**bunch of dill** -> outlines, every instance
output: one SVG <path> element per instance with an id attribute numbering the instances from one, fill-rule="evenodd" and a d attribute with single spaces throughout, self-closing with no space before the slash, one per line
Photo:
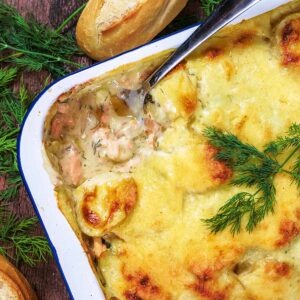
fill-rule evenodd
<path id="1" fill-rule="evenodd" d="M 31 235 L 31 233 L 37 221 L 37 217 L 19 219 L 15 214 L 10 211 L 10 200 L 16 197 L 19 189 L 22 183 L 18 170 L 16 152 L 16 141 L 20 126 L 30 100 L 29 96 L 21 79 L 21 83 L 17 93 L 14 93 L 11 88 L 11 84 L 17 76 L 19 70 L 15 67 L 9 68 L 0 68 L 0 109 L 1 113 L 0 124 L 0 176 L 3 182 L 0 194 L 0 254 L 9 256 L 18 263 L 21 260 L 32 266 L 41 261 L 46 259 L 46 256 L 50 254 L 50 249 L 47 242 L 44 237 Z"/>
<path id="2" fill-rule="evenodd" d="M 8 62 L 31 71 L 37 71 L 46 70 L 55 78 L 63 76 L 75 69 L 84 67 L 71 59 L 75 56 L 83 54 L 78 48 L 74 39 L 71 34 L 62 35 L 60 32 L 65 22 L 58 29 L 53 30 L 42 25 L 37 22 L 32 18 L 26 19 L 19 14 L 14 8 L 6 4 L 0 0 L 0 62 Z"/>
<path id="3" fill-rule="evenodd" d="M 18 218 L 11 210 L 14 200 L 17 196 L 22 183 L 17 164 L 16 143 L 22 121 L 32 98 L 29 94 L 22 80 L 24 71 L 48 71 L 52 78 L 63 76 L 75 69 L 81 68 L 83 66 L 73 61 L 73 57 L 81 54 L 74 39 L 70 34 L 62 35 L 60 32 L 68 22 L 82 10 L 83 5 L 73 13 L 56 30 L 50 29 L 40 24 L 33 19 L 25 19 L 13 8 L 0 0 L 0 109 L 1 113 L 0 118 L 0 254 L 8 256 L 16 262 L 22 261 L 31 266 L 46 259 L 51 252 L 45 237 L 33 235 L 33 231 L 37 223 L 37 218 Z M 17 90 L 13 87 L 16 82 L 19 86 Z"/>

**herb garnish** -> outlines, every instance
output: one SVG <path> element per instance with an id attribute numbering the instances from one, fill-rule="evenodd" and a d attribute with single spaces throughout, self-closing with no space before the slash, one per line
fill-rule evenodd
<path id="1" fill-rule="evenodd" d="M 37 263 L 41 261 L 46 261 L 46 257 L 52 254 L 47 241 L 44 237 L 40 236 L 35 236 L 30 233 L 38 221 L 36 217 L 28 218 L 19 220 L 16 215 L 10 212 L 5 205 L 0 205 L 0 254 L 9 256 L 18 263 L 21 260 L 31 266 L 33 266 Z"/>
<path id="2" fill-rule="evenodd" d="M 16 141 L 20 126 L 30 100 L 28 93 L 21 78 L 18 93 L 14 93 L 10 87 L 11 84 L 16 77 L 18 72 L 17 68 L 12 67 L 10 68 L 4 68 L 0 69 L 0 109 L 1 113 L 0 124 L 0 176 L 4 181 L 4 185 L 0 192 L 0 254 L 9 256 L 18 263 L 21 260 L 31 266 L 45 259 L 51 252 L 47 241 L 44 237 L 31 235 L 31 233 L 37 222 L 37 217 L 20 219 L 13 213 L 9 209 L 9 200 L 17 196 L 19 188 L 22 183 L 19 173 L 17 164 L 16 147 Z"/>
<path id="3" fill-rule="evenodd" d="M 281 137 L 265 146 L 264 151 L 259 151 L 256 147 L 242 142 L 233 134 L 210 127 L 205 130 L 204 134 L 210 144 L 217 148 L 219 151 L 216 156 L 217 160 L 225 162 L 235 172 L 230 184 L 235 186 L 252 187 L 256 188 L 255 193 L 245 192 L 240 192 L 229 199 L 219 210 L 217 214 L 213 217 L 204 221 L 212 233 L 217 233 L 229 227 L 232 234 L 236 234 L 240 232 L 242 219 L 247 217 L 246 231 L 251 232 L 269 213 L 273 213 L 276 202 L 276 190 L 274 184 L 274 177 L 280 173 L 285 173 L 289 175 L 292 181 L 296 183 L 300 190 L 300 124 L 293 124 L 285 136 Z M 284 167 L 294 158 L 292 167 L 289 170 Z M 284 155 L 289 151 L 285 159 L 280 163 L 280 155 Z"/>
<path id="4" fill-rule="evenodd" d="M 202 7 L 207 17 L 208 16 L 215 10 L 215 9 L 218 5 L 219 3 L 220 5 L 221 0 L 203 0 L 201 1 Z"/>
<path id="5" fill-rule="evenodd" d="M 52 254 L 47 241 L 44 237 L 35 235 L 33 231 L 37 222 L 37 218 L 19 218 L 10 211 L 12 202 L 17 195 L 22 183 L 17 164 L 16 143 L 22 121 L 29 104 L 32 100 L 23 83 L 22 76 L 23 70 L 37 71 L 46 70 L 54 77 L 63 76 L 73 69 L 81 69 L 82 65 L 72 61 L 73 57 L 81 53 L 76 44 L 74 39 L 70 34 L 62 35 L 60 32 L 70 20 L 74 18 L 84 7 L 84 4 L 75 11 L 55 30 L 46 27 L 40 24 L 33 19 L 25 19 L 12 7 L 0 0 L 0 63 L 5 63 L 5 67 L 0 68 L 0 177 L 1 184 L 0 191 L 0 254 L 6 255 L 17 262 L 21 260 L 31 266 L 41 261 L 45 261 L 47 256 Z M 20 87 L 16 90 L 14 86 L 17 81 Z M 50 76 L 45 80 L 45 85 L 49 83 Z"/>
<path id="6" fill-rule="evenodd" d="M 47 70 L 54 77 L 64 76 L 71 71 L 70 67 L 74 69 L 82 68 L 83 66 L 71 60 L 73 56 L 83 54 L 77 46 L 75 41 L 71 34 L 62 35 L 58 31 L 65 25 L 65 21 L 57 30 L 50 29 L 40 24 L 31 18 L 27 20 L 20 15 L 14 8 L 4 3 L 0 0 L 0 62 L 11 62 L 18 66 L 23 67 L 30 71 L 34 71 Z"/>
<path id="7" fill-rule="evenodd" d="M 0 174 L 5 180 L 5 189 L 0 192 L 0 201 L 7 201 L 16 196 L 22 181 L 19 175 L 17 164 L 16 145 L 17 136 L 19 131 L 19 127 L 23 119 L 29 100 L 29 96 L 23 84 L 21 83 L 18 93 L 13 93 L 11 88 L 9 88 L 10 84 L 15 78 L 17 75 L 17 68 L 2 68 L 0 71 L 0 109 L 1 113 L 0 124 Z"/>

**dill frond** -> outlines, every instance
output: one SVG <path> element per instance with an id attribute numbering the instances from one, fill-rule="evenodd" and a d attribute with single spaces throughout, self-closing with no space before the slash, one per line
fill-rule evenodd
<path id="1" fill-rule="evenodd" d="M 17 195 L 22 182 L 19 172 L 17 163 L 16 146 L 17 136 L 19 132 L 20 126 L 30 101 L 31 100 L 21 78 L 20 85 L 18 93 L 13 93 L 10 85 L 17 75 L 17 69 L 13 68 L 9 69 L 5 69 L 0 69 L 0 109 L 1 113 L 0 122 L 0 176 L 5 178 L 5 187 L 0 193 L 0 254 L 5 255 L 9 255 L 13 254 L 12 258 L 17 261 L 23 261 L 29 265 L 32 266 L 41 261 L 45 261 L 47 256 L 51 254 L 47 241 L 44 237 L 31 235 L 31 232 L 37 222 L 37 218 L 32 218 L 18 219 L 17 216 L 9 211 L 6 203 Z"/>
<path id="2" fill-rule="evenodd" d="M 6 4 L 0 0 L 0 50 L 4 56 L 0 57 L 0 61 L 5 62 L 9 62 L 26 69 L 30 71 L 39 71 L 43 69 L 51 73 L 53 77 L 59 77 L 64 75 L 74 69 L 82 68 L 83 66 L 71 60 L 74 56 L 83 54 L 77 46 L 72 34 L 61 35 L 58 31 L 50 29 L 40 24 L 33 19 L 26 19 L 19 14 L 14 8 Z M 9 51 L 9 55 L 7 55 L 6 51 Z"/>
<path id="3" fill-rule="evenodd" d="M 7 206 L 1 205 L 0 208 L 0 253 L 3 255 L 10 255 L 13 251 L 16 263 L 22 261 L 26 263 L 31 266 L 33 266 L 42 261 L 46 261 L 47 256 L 51 256 L 51 251 L 47 241 L 44 237 L 40 236 L 36 236 L 32 235 L 32 231 L 37 223 L 37 219 L 36 217 L 19 220 L 16 215 L 9 212 Z"/>
<path id="4" fill-rule="evenodd" d="M 279 173 L 288 173 L 294 183 L 295 182 L 300 190 L 300 124 L 293 124 L 289 129 L 286 136 L 279 137 L 273 142 L 266 145 L 264 151 L 260 151 L 252 145 L 244 143 L 233 134 L 219 130 L 213 127 L 205 128 L 204 135 L 210 144 L 217 148 L 218 152 L 215 158 L 227 164 L 234 171 L 234 175 L 231 181 L 231 185 L 249 188 L 256 188 L 255 193 L 244 192 L 239 193 L 231 197 L 219 210 L 215 216 L 204 221 L 212 233 L 217 233 L 224 230 L 228 227 L 232 234 L 237 234 L 241 229 L 242 220 L 247 217 L 246 230 L 251 233 L 257 225 L 269 214 L 274 212 L 274 208 L 276 203 L 276 190 L 274 184 L 274 177 Z M 291 151 L 285 160 L 281 163 L 277 161 L 277 156 L 283 153 L 286 149 Z M 285 169 L 286 164 L 297 154 L 295 162 L 290 170 Z"/>
<path id="5" fill-rule="evenodd" d="M 208 16 L 215 10 L 215 9 L 221 1 L 222 0 L 202 0 L 201 3 L 203 9 L 207 17 Z"/>
<path id="6" fill-rule="evenodd" d="M 0 0 L 0 62 L 10 67 L 0 68 L 0 109 L 1 113 L 0 120 L 0 177 L 4 182 L 4 186 L 0 193 L 0 254 L 9 256 L 17 262 L 21 260 L 32 266 L 41 261 L 45 260 L 47 256 L 51 254 L 49 246 L 45 238 L 40 236 L 34 236 L 31 232 L 37 222 L 37 218 L 26 218 L 20 219 L 8 210 L 9 201 L 13 200 L 18 195 L 19 189 L 22 183 L 17 164 L 16 143 L 22 121 L 32 98 L 27 92 L 21 75 L 24 70 L 35 71 L 47 70 L 50 74 L 44 83 L 49 83 L 50 78 L 62 76 L 73 70 L 84 67 L 73 61 L 73 57 L 82 54 L 78 47 L 72 35 L 60 33 L 64 26 L 83 9 L 84 5 L 75 11 L 55 30 L 45 27 L 31 18 L 25 19 L 12 7 Z M 17 92 L 13 88 L 13 82 L 19 80 L 19 88 Z"/>
<path id="7" fill-rule="evenodd" d="M 253 195 L 246 192 L 242 192 L 235 195 L 227 201 L 225 205 L 221 207 L 216 215 L 212 218 L 203 220 L 206 224 L 212 233 L 216 234 L 217 233 L 224 230 L 229 227 L 232 234 L 235 234 L 239 232 L 241 228 L 241 221 L 243 216 L 247 213 L 249 213 L 254 210 L 255 200 Z"/>
<path id="8" fill-rule="evenodd" d="M 0 69 L 0 94 L 4 94 L 2 93 L 7 89 L 9 84 L 14 80 L 17 74 L 18 70 L 17 68 L 13 67 L 9 68 L 6 68 Z"/>
<path id="9" fill-rule="evenodd" d="M 281 154 L 282 152 L 288 148 L 293 147 L 294 147 L 300 144 L 300 125 L 298 124 L 293 124 L 289 129 L 289 130 L 286 136 L 277 138 L 278 139 L 268 144 L 265 149 L 265 153 L 268 153 L 276 156 L 277 155 Z"/>
<path id="10" fill-rule="evenodd" d="M 204 130 L 204 135 L 208 140 L 210 144 L 217 148 L 223 150 L 218 153 L 216 159 L 227 162 L 231 166 L 239 167 L 240 166 L 251 161 L 259 161 L 260 159 L 265 157 L 264 154 L 257 150 L 254 146 L 247 144 L 241 142 L 237 137 L 230 133 L 221 131 L 213 127 L 209 127 Z"/>
<path id="11" fill-rule="evenodd" d="M 293 181 L 297 183 L 298 189 L 300 189 L 300 156 L 299 154 L 293 166 L 292 171 L 292 172 L 294 179 Z"/>
<path id="12" fill-rule="evenodd" d="M 20 126 L 26 111 L 28 105 L 30 101 L 30 98 L 22 80 L 20 81 L 20 85 L 18 93 L 14 93 L 10 87 L 10 85 L 17 75 L 17 68 L 4 68 L 0 70 L 0 109 L 1 113 L 0 122 L 0 176 L 5 178 L 6 186 L 4 190 L 0 192 L 0 200 L 8 201 L 17 195 L 20 186 L 22 182 L 19 173 L 17 164 L 16 145 L 17 138 Z"/>

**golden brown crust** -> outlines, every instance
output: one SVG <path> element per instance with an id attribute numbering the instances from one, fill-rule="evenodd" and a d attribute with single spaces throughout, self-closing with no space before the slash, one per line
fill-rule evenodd
<path id="1" fill-rule="evenodd" d="M 92 204 L 96 201 L 99 192 L 96 188 L 93 192 L 87 193 L 84 196 L 83 204 L 81 208 L 82 214 L 85 221 L 91 226 L 96 228 L 100 226 L 106 226 L 114 220 L 114 215 L 120 211 L 120 210 L 124 211 L 127 216 L 130 213 L 134 206 L 137 200 L 137 185 L 133 179 L 125 179 L 117 186 L 113 188 L 109 188 L 107 196 L 104 202 L 109 204 L 109 213 L 106 220 L 102 220 L 98 213 L 91 209 Z"/>
<path id="2" fill-rule="evenodd" d="M 149 41 L 154 37 L 166 26 L 171 22 L 187 3 L 187 0 L 148 0 L 138 6 L 133 10 L 123 16 L 118 22 L 114 22 L 108 27 L 102 31 L 97 26 L 96 21 L 104 4 L 105 0 L 90 0 L 87 6 L 83 12 L 78 22 L 76 32 L 77 42 L 81 49 L 91 57 L 97 60 L 108 58 L 143 44 Z"/>
<path id="3" fill-rule="evenodd" d="M 18 299 L 31 300 L 35 300 L 37 299 L 36 295 L 30 286 L 28 282 L 24 276 L 10 263 L 2 256 L 0 256 L 0 280 L 1 280 L 5 281 L 8 286 L 13 290 L 12 292 L 18 296 Z M 1 295 L 0 293 L 0 297 L 1 299 Z"/>
<path id="4" fill-rule="evenodd" d="M 300 14 L 297 13 L 288 18 L 280 26 L 279 39 L 282 55 L 282 61 L 283 65 L 288 66 L 300 66 L 300 53 L 299 49 L 300 41 Z"/>
<path id="5" fill-rule="evenodd" d="M 299 230 L 297 226 L 296 222 L 289 220 L 285 220 L 281 222 L 280 226 L 279 231 L 281 238 L 281 239 L 276 242 L 276 247 L 283 247 L 287 245 L 298 235 L 299 235 Z"/>

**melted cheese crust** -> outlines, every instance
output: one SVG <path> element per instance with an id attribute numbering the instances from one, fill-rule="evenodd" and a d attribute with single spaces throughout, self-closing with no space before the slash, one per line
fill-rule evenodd
<path id="1" fill-rule="evenodd" d="M 299 192 L 285 175 L 278 175 L 275 181 L 277 193 L 277 204 L 274 215 L 270 215 L 250 234 L 243 232 L 233 237 L 228 231 L 212 236 L 200 220 L 213 216 L 226 200 L 235 193 L 245 190 L 225 185 L 232 174 L 223 166 L 218 166 L 211 160 L 210 151 L 201 134 L 205 126 L 213 126 L 233 132 L 241 139 L 260 148 L 286 131 L 293 122 L 299 122 L 300 102 L 300 70 L 295 62 L 288 63 L 286 57 L 288 51 L 297 51 L 299 13 L 290 15 L 271 25 L 272 13 L 226 30 L 192 55 L 157 86 L 151 94 L 159 107 L 152 108 L 162 123 L 167 120 L 171 123 L 159 141 L 159 150 L 135 170 L 134 177 L 139 189 L 139 200 L 130 219 L 120 226 L 114 229 L 114 233 L 121 239 L 112 250 L 105 252 L 99 261 L 99 266 L 105 278 L 108 295 L 124 299 L 300 299 L 300 242 L 297 237 L 300 226 L 299 212 L 300 204 Z M 283 34 L 285 24 L 291 24 L 287 49 L 283 41 L 287 39 Z"/>
<path id="2" fill-rule="evenodd" d="M 127 178 L 120 174 L 105 173 L 90 180 L 88 180 L 74 191 L 73 198 L 75 202 L 76 212 L 78 224 L 84 233 L 89 236 L 101 236 L 108 232 L 109 232 L 129 215 L 135 205 L 138 197 L 137 192 L 137 186 L 135 182 L 131 177 Z"/>
<path id="3" fill-rule="evenodd" d="M 287 175 L 280 174 L 275 177 L 276 196 L 277 202 L 274 213 L 267 216 L 251 234 L 244 231 L 234 236 L 227 230 L 216 235 L 211 235 L 202 220 L 213 216 L 229 197 L 246 189 L 227 185 L 233 173 L 227 166 L 214 160 L 215 149 L 207 144 L 202 134 L 204 127 L 213 126 L 232 132 L 243 141 L 254 145 L 260 149 L 278 136 L 284 134 L 293 123 L 299 123 L 300 101 L 300 1 L 293 1 L 288 5 L 254 19 L 224 30 L 196 51 L 183 63 L 169 74 L 152 92 L 153 102 L 148 103 L 146 109 L 158 123 L 164 125 L 164 132 L 158 137 L 156 149 L 147 156 L 127 175 L 102 175 L 86 181 L 73 192 L 73 198 L 77 204 L 77 221 L 81 229 L 86 235 L 101 238 L 106 242 L 97 259 L 97 267 L 107 299 L 148 300 L 164 299 L 185 300 L 200 299 L 223 300 L 227 299 L 290 300 L 300 300 L 300 195 L 296 185 L 292 183 Z M 104 226 L 88 224 L 82 215 L 82 204 L 91 190 L 99 190 L 89 204 L 98 215 L 109 221 Z M 131 196 L 111 197 L 112 190 L 121 189 L 124 183 Z M 119 199 L 118 211 L 115 217 L 109 216 L 115 198 Z M 126 202 L 130 202 L 130 211 L 126 211 Z"/>

